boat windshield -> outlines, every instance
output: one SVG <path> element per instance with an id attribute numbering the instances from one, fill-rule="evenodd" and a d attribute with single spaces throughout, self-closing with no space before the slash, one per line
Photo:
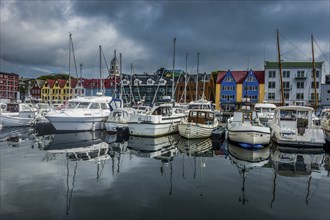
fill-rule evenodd
<path id="1" fill-rule="evenodd" d="M 281 110 L 280 113 L 280 119 L 283 120 L 294 120 L 292 121 L 296 120 L 296 111 L 294 110 Z"/>
<path id="2" fill-rule="evenodd" d="M 89 102 L 80 102 L 76 108 L 79 109 L 87 109 L 90 104 Z"/>
<path id="3" fill-rule="evenodd" d="M 75 109 L 79 103 L 80 102 L 69 102 L 67 106 L 67 109 Z"/>

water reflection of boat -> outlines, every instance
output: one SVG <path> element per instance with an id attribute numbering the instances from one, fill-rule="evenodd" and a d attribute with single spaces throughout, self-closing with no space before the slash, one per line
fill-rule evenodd
<path id="1" fill-rule="evenodd" d="M 163 154 L 171 149 L 176 150 L 176 145 L 180 136 L 179 134 L 173 134 L 175 135 L 161 136 L 163 137 L 151 138 L 134 136 L 130 136 L 128 142 L 128 149 L 129 147 L 131 153 L 141 157 L 154 157 L 159 156 Z"/>
<path id="2" fill-rule="evenodd" d="M 228 142 L 228 146 L 229 156 L 232 163 L 234 165 L 238 168 L 238 172 L 242 178 L 242 196 L 240 196 L 238 200 L 244 205 L 248 200 L 245 194 L 245 182 L 249 172 L 254 168 L 256 167 L 260 167 L 264 166 L 269 163 L 270 153 L 270 148 L 268 147 L 263 148 L 256 150 L 246 149 Z"/>
<path id="3" fill-rule="evenodd" d="M 28 139 L 31 139 L 32 130 L 31 128 L 21 127 L 6 127 L 2 129 L 0 135 L 0 142 L 7 142 L 8 146 L 13 147 L 19 147 L 22 142 Z"/>
<path id="4" fill-rule="evenodd" d="M 212 145 L 212 140 L 211 138 L 195 139 L 188 139 L 182 138 L 179 140 L 178 147 L 179 151 L 182 153 L 184 153 L 189 156 L 213 156 Z"/>
<path id="5" fill-rule="evenodd" d="M 276 183 L 277 175 L 285 177 L 289 177 L 300 178 L 307 177 L 306 180 L 307 192 L 306 190 L 305 203 L 308 205 L 309 200 L 312 198 L 311 188 L 311 184 L 312 178 L 319 179 L 320 177 L 329 175 L 329 173 L 326 169 L 325 161 L 325 155 L 323 151 L 317 151 L 312 152 L 307 150 L 291 151 L 283 151 L 275 145 L 271 155 L 272 164 L 274 172 L 273 185 L 273 197 L 271 203 L 271 207 L 274 202 L 276 195 L 276 186 L 280 183 Z"/>
<path id="6" fill-rule="evenodd" d="M 55 151 L 60 150 L 66 150 L 75 148 L 79 148 L 94 145 L 92 144 L 97 144 L 102 142 L 103 132 L 101 131 L 84 131 L 86 132 L 82 132 L 62 133 L 54 134 L 54 136 L 51 142 L 47 147 L 46 145 L 44 150 L 50 151 L 49 150 Z"/>

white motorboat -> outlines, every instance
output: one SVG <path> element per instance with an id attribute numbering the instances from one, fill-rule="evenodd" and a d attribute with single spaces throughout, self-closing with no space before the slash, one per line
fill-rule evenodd
<path id="1" fill-rule="evenodd" d="M 207 110 L 199 109 L 193 110 L 194 109 L 190 110 L 187 117 L 182 120 L 178 126 L 179 131 L 180 135 L 188 139 L 197 138 L 204 138 L 211 137 L 212 133 L 212 131 L 218 127 L 219 126 L 219 122 L 214 113 L 212 110 Z"/>
<path id="2" fill-rule="evenodd" d="M 242 147 L 249 148 L 262 148 L 266 146 L 270 143 L 270 128 L 262 125 L 259 120 L 255 111 L 251 111 L 245 110 L 247 111 L 239 111 L 234 113 L 233 117 L 229 118 L 227 123 L 228 137 L 229 141 L 236 143 Z"/>
<path id="3" fill-rule="evenodd" d="M 67 101 L 65 108 L 57 111 L 51 111 L 44 116 L 52 123 L 56 130 L 65 131 L 86 131 L 102 129 L 104 128 L 104 123 L 108 118 L 112 110 L 116 108 L 122 107 L 122 100 L 118 99 L 112 99 L 111 97 L 103 96 L 86 96 L 88 97 L 83 97 L 71 99 Z"/>
<path id="4" fill-rule="evenodd" d="M 114 109 L 110 114 L 106 122 L 105 123 L 105 128 L 107 132 L 112 133 L 117 133 L 118 128 L 119 129 L 123 130 L 128 129 L 128 127 L 127 123 L 132 115 L 135 114 L 137 114 L 137 110 L 136 110 L 133 108 L 116 108 L 118 109 Z"/>
<path id="5" fill-rule="evenodd" d="M 321 126 L 324 131 L 325 135 L 327 140 L 330 141 L 330 109 L 323 109 L 320 116 Z"/>
<path id="6" fill-rule="evenodd" d="M 273 119 L 270 123 L 271 133 L 271 139 L 278 145 L 283 145 L 288 147 L 309 148 L 318 147 L 322 147 L 325 143 L 325 136 L 323 131 L 320 125 L 313 123 L 313 119 L 314 109 L 310 107 L 300 106 L 283 106 L 277 108 Z"/>
<path id="7" fill-rule="evenodd" d="M 143 114 L 139 114 L 131 115 L 130 120 L 127 122 L 129 130 L 130 135 L 138 136 L 153 137 L 157 137 L 174 133 L 178 132 L 178 125 L 183 117 L 185 117 L 185 115 L 181 110 L 176 108 L 171 105 L 162 105 L 153 107 L 151 111 L 147 113 Z"/>
<path id="8" fill-rule="evenodd" d="M 4 127 L 28 126 L 30 126 L 34 121 L 34 120 L 38 114 L 36 109 L 32 109 L 27 103 L 8 103 L 6 104 L 1 104 L 0 115 L 0 124 Z"/>
<path id="9" fill-rule="evenodd" d="M 254 107 L 254 109 L 257 113 L 259 120 L 263 125 L 268 126 L 269 124 L 269 122 L 273 117 L 275 113 L 276 105 L 275 105 L 271 103 L 256 103 Z"/>

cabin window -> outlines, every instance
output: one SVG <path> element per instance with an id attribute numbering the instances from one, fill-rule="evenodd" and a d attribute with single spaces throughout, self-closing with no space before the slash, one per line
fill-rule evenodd
<path id="1" fill-rule="evenodd" d="M 75 102 L 69 102 L 69 103 L 67 107 L 69 109 L 75 109 L 79 103 Z"/>
<path id="2" fill-rule="evenodd" d="M 90 107 L 90 109 L 100 109 L 100 107 L 99 103 L 92 103 Z"/>
<path id="3" fill-rule="evenodd" d="M 90 103 L 88 102 L 81 102 L 83 103 L 79 103 L 77 107 L 79 109 L 87 109 Z"/>
<path id="4" fill-rule="evenodd" d="M 105 110 L 109 109 L 108 105 L 105 103 L 100 103 L 101 107 L 101 109 Z"/>

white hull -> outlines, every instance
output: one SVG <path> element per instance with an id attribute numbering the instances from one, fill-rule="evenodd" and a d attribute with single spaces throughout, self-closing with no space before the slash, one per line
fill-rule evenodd
<path id="1" fill-rule="evenodd" d="M 282 131 L 278 129 L 276 129 L 272 134 L 272 139 L 275 143 L 279 145 L 292 146 L 304 148 L 313 147 L 322 147 L 325 143 L 325 136 L 322 130 L 320 129 L 306 129 L 305 134 L 301 136 L 299 135 L 281 135 Z"/>
<path id="2" fill-rule="evenodd" d="M 128 128 L 128 127 L 127 123 L 119 123 L 109 122 L 105 122 L 105 125 L 104 126 L 107 132 L 112 133 L 117 133 L 117 128 Z"/>
<path id="3" fill-rule="evenodd" d="M 193 123 L 195 124 L 189 123 L 183 123 L 178 125 L 178 128 L 180 135 L 188 139 L 197 138 L 206 138 L 211 136 L 212 134 L 212 130 L 216 128 L 218 126 L 212 125 L 205 125 L 199 124 Z"/>
<path id="4" fill-rule="evenodd" d="M 270 130 L 268 127 L 252 126 L 239 126 L 241 127 L 235 126 L 237 127 L 228 127 L 228 138 L 232 141 L 240 143 L 250 144 L 252 145 L 256 145 L 260 144 L 261 145 L 265 145 L 270 143 Z"/>
<path id="5" fill-rule="evenodd" d="M 129 123 L 128 126 L 130 135 L 136 136 L 153 137 L 157 137 L 166 135 L 178 132 L 178 127 L 179 121 L 173 121 L 173 123 L 160 123 L 156 124 L 150 123 Z"/>
<path id="6" fill-rule="evenodd" d="M 104 127 L 104 122 L 106 121 L 107 117 L 59 117 L 48 115 L 47 118 L 52 124 L 55 128 L 56 130 L 61 131 L 89 131 L 103 129 Z"/>
<path id="7" fill-rule="evenodd" d="M 17 116 L 9 116 L 1 114 L 0 117 L 0 124 L 4 127 L 29 126 L 33 123 L 34 119 L 35 118 L 25 118 Z"/>

